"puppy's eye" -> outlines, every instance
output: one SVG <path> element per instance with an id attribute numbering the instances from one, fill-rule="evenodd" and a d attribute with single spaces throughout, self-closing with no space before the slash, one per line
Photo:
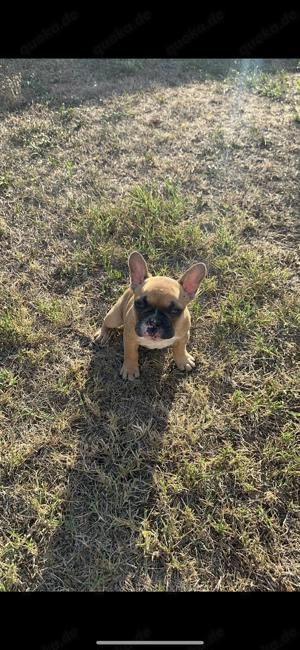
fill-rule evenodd
<path id="1" fill-rule="evenodd" d="M 148 305 L 146 297 L 142 297 L 138 299 L 134 302 L 136 309 L 145 309 Z"/>
<path id="2" fill-rule="evenodd" d="M 182 312 L 183 310 L 181 308 L 174 306 L 172 306 L 169 311 L 170 315 L 173 316 L 179 316 Z"/>

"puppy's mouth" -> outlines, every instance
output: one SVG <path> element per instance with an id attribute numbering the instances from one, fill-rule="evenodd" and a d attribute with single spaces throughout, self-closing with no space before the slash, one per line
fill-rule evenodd
<path id="1" fill-rule="evenodd" d="M 146 333 L 144 335 L 145 338 L 148 338 L 155 341 L 157 340 L 161 340 L 161 335 L 157 332 L 152 333 L 148 331 L 146 331 Z"/>

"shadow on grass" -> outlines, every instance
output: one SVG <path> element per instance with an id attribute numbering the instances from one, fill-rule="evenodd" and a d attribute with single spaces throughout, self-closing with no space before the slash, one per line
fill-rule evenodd
<path id="1" fill-rule="evenodd" d="M 127 579 L 131 574 L 135 584 L 145 585 L 145 576 L 155 571 L 155 582 L 163 584 L 166 569 L 163 557 L 152 560 L 150 569 L 140 544 L 146 541 L 141 533 L 143 522 L 152 506 L 155 487 L 153 477 L 167 426 L 170 409 L 184 375 L 172 366 L 166 368 L 165 359 L 166 351 L 150 351 L 140 348 L 140 360 L 141 378 L 134 382 L 125 382 L 118 377 L 123 355 L 122 335 L 114 332 L 108 346 L 101 348 L 93 347 L 85 388 L 82 394 L 82 407 L 80 417 L 76 424 L 78 444 L 76 465 L 70 470 L 66 492 L 63 519 L 49 546 L 42 577 L 32 589 L 44 591 L 115 591 L 128 589 Z"/>
<path id="2" fill-rule="evenodd" d="M 155 59 L 151 60 L 129 59 L 80 59 L 70 61 L 66 59 L 45 60 L 41 59 L 25 59 L 11 60 L 3 60 L 1 66 L 0 113 L 21 112 L 34 102 L 47 105 L 55 109 L 63 106 L 67 108 L 77 107 L 87 102 L 91 105 L 99 105 L 107 97 L 146 91 L 154 87 L 163 88 L 178 86 L 197 81 L 202 83 L 208 80 L 223 80 L 230 75 L 238 72 L 259 70 L 264 72 L 275 73 L 282 71 L 296 71 L 298 59 Z"/>

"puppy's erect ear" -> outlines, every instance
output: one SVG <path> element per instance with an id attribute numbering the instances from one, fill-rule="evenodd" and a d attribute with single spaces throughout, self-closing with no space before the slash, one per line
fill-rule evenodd
<path id="1" fill-rule="evenodd" d="M 207 274 L 207 269 L 205 263 L 196 263 L 189 268 L 179 279 L 179 282 L 182 286 L 184 291 L 190 299 L 194 298 L 201 282 Z"/>
<path id="2" fill-rule="evenodd" d="M 136 289 L 139 285 L 143 283 L 145 279 L 149 276 L 147 265 L 143 257 L 140 253 L 135 251 L 130 254 L 128 261 L 130 273 L 131 288 Z"/>

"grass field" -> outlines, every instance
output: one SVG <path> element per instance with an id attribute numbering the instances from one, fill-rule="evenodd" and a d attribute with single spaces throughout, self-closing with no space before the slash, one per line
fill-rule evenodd
<path id="1" fill-rule="evenodd" d="M 298 61 L 259 62 L 188 60 L 70 60 L 0 60 L 0 213 L 1 273 L 0 297 L 1 507 L 0 584 L 2 590 L 216 591 L 265 590 L 296 591 L 300 588 L 299 431 L 299 336 L 300 314 L 299 271 L 299 154 L 300 86 Z M 140 350 L 141 379 L 125 383 L 117 376 L 122 362 L 122 335 L 115 331 L 108 347 L 98 348 L 91 341 L 106 312 L 128 284 L 127 255 L 136 248 L 144 254 L 152 273 L 177 276 L 195 261 L 205 261 L 209 272 L 193 305 L 190 349 L 196 357 L 197 366 L 189 376 L 174 368 L 171 351 Z"/>

